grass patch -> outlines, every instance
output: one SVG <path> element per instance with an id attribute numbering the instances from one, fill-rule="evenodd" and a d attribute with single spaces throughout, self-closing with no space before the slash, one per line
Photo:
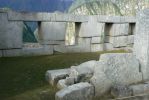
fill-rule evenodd
<path id="1" fill-rule="evenodd" d="M 16 57 L 4 58 L 0 58 L 0 96 L 1 100 L 39 100 L 39 98 L 37 96 L 38 93 L 43 90 L 48 89 L 51 91 L 51 100 L 54 100 L 54 94 L 56 91 L 56 89 L 55 88 L 50 86 L 45 80 L 45 72 L 48 70 L 56 69 L 67 68 L 73 65 L 77 65 L 83 62 L 91 60 L 97 60 L 99 59 L 99 55 L 105 53 L 122 53 L 126 51 L 120 50 L 118 51 L 103 52 L 89 53 L 84 53 L 64 54 L 59 54 L 48 56 L 28 57 Z"/>

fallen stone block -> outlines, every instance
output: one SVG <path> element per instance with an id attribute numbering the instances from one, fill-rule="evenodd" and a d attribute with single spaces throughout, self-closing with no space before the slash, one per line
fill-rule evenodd
<path id="1" fill-rule="evenodd" d="M 66 80 L 64 79 L 62 79 L 58 81 L 57 86 L 58 89 L 62 89 L 67 87 L 66 82 Z"/>
<path id="2" fill-rule="evenodd" d="M 128 53 L 120 53 L 114 54 L 110 53 L 108 54 L 104 54 L 100 56 L 100 59 L 98 63 L 96 63 L 95 67 L 94 74 L 90 81 L 95 87 L 95 95 L 98 96 L 105 94 L 103 93 L 108 93 L 110 89 L 114 84 L 118 84 L 129 85 L 135 83 L 137 83 L 142 81 L 142 74 L 139 69 L 139 61 L 132 55 L 134 54 Z"/>
<path id="3" fill-rule="evenodd" d="M 141 84 L 131 85 L 130 87 L 132 90 L 134 96 L 137 95 L 141 94 L 145 94 L 149 93 L 149 84 L 143 83 L 145 84 Z"/>
<path id="4" fill-rule="evenodd" d="M 64 79 L 69 76 L 70 70 L 71 69 L 60 69 L 58 70 L 48 70 L 46 73 L 46 80 L 52 85 L 58 84 L 57 83 L 58 81 L 62 79 Z"/>
<path id="5" fill-rule="evenodd" d="M 115 97 L 113 98 L 118 98 L 127 97 L 132 95 L 132 90 L 126 85 L 119 85 L 115 84 L 111 89 L 111 95 Z"/>
<path id="6" fill-rule="evenodd" d="M 70 72 L 70 77 L 74 78 L 76 83 L 80 82 L 89 81 L 89 80 L 93 75 L 94 71 L 94 67 L 96 63 L 96 61 L 92 60 L 93 61 L 89 61 L 81 64 L 77 66 L 72 66 Z"/>
<path id="7" fill-rule="evenodd" d="M 80 83 L 72 85 L 61 90 L 57 92 L 55 96 L 55 100 L 92 100 L 92 99 L 94 95 L 94 87 L 90 84 L 86 82 L 87 83 Z"/>

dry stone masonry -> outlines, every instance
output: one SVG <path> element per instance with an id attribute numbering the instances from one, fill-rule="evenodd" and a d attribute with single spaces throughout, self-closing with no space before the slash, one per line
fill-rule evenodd
<path id="1" fill-rule="evenodd" d="M 107 50 L 111 50 L 126 49 L 129 47 L 131 50 L 133 45 L 133 40 L 135 32 L 135 27 L 136 19 L 135 17 L 119 16 L 101 16 L 97 15 L 93 16 L 75 15 L 71 14 L 55 13 L 38 13 L 20 12 L 8 11 L 0 10 L 0 21 L 1 19 L 0 28 L 0 55 L 4 57 L 14 56 L 18 56 L 31 55 L 31 56 L 38 55 L 50 55 L 54 53 L 55 52 L 67 53 L 74 52 L 94 52 Z M 26 21 L 34 21 L 38 22 L 38 29 L 36 29 L 35 33 L 38 41 L 40 45 L 40 47 L 25 47 L 22 39 L 23 29 L 23 22 L 25 22 Z M 67 33 L 67 23 L 73 23 L 74 34 L 75 41 L 74 45 L 66 45 L 66 35 L 71 33 Z"/>
<path id="2" fill-rule="evenodd" d="M 137 17 L 136 32 L 135 36 L 128 36 L 128 34 L 124 34 L 127 30 L 129 34 L 130 29 L 126 30 L 129 24 L 124 24 L 111 26 L 111 23 L 109 24 L 108 22 L 108 27 L 114 27 L 116 26 L 121 27 L 119 32 L 115 32 L 114 34 L 109 34 L 110 39 L 112 39 L 114 45 L 112 46 L 117 47 L 121 45 L 131 44 L 132 42 L 131 38 L 134 38 L 134 49 L 133 47 L 134 52 L 132 53 L 113 53 L 103 54 L 101 55 L 99 60 L 97 61 L 89 61 L 81 64 L 77 66 L 71 66 L 67 78 L 63 78 L 59 80 L 58 87 L 61 90 L 56 93 L 56 100 L 92 100 L 94 96 L 95 97 L 102 97 L 107 94 L 110 94 L 114 98 L 116 98 L 112 100 L 148 100 L 149 98 L 148 93 L 149 95 L 149 83 L 148 64 L 149 60 L 148 57 L 149 37 L 148 33 L 149 25 L 148 26 L 149 20 L 149 9 L 146 9 L 137 14 Z M 100 39 L 98 39 L 94 37 L 94 40 L 90 43 L 100 43 Z M 121 41 L 124 43 L 114 43 L 115 40 Z M 129 37 L 128 41 L 124 41 L 126 36 Z M 114 29 L 107 31 L 114 31 L 112 30 L 119 31 L 113 28 Z M 118 23 L 117 20 L 112 20 L 117 23 Z M 125 20 L 123 19 L 119 19 L 123 21 Z M 87 85 L 81 85 L 83 84 L 89 84 Z M 107 20 L 110 22 L 112 21 L 111 20 Z M 131 28 L 133 27 L 134 23 Z"/>

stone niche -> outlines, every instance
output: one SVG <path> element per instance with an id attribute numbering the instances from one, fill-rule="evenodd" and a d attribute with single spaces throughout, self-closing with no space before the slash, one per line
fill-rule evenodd
<path id="1" fill-rule="evenodd" d="M 23 22 L 19 21 L 20 22 L 14 21 L 16 22 L 12 21 L 8 21 L 7 17 L 7 13 L 0 13 L 0 21 L 1 19 L 0 28 L 0 49 L 9 49 L 18 48 L 22 48 L 22 36 L 23 26 Z"/>

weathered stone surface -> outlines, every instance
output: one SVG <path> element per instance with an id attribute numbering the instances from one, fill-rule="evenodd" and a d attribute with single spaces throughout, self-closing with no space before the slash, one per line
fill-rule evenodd
<path id="1" fill-rule="evenodd" d="M 38 41 L 41 43 L 39 44 L 48 45 L 56 45 L 65 44 L 65 41 L 64 40 L 60 41 L 53 41 L 55 40 L 51 41 L 52 40 L 48 41 L 43 41 L 45 40 L 41 41 L 43 40 Z"/>
<path id="2" fill-rule="evenodd" d="M 104 35 L 104 31 L 105 23 L 98 23 L 97 20 L 97 16 L 90 16 L 88 22 L 86 23 L 82 23 L 81 26 L 79 34 L 79 37 L 92 37 L 99 36 L 97 37 L 102 36 Z"/>
<path id="3" fill-rule="evenodd" d="M 77 83 L 79 84 L 75 84 L 66 88 L 63 89 L 56 93 L 55 98 L 55 100 L 92 100 L 92 99 L 94 95 L 94 88 L 91 84 L 87 83 Z"/>
<path id="4" fill-rule="evenodd" d="M 146 9 L 137 14 L 136 32 L 134 39 L 134 55 L 136 55 L 136 58 L 139 59 L 139 60 L 141 64 L 141 70 L 143 74 L 143 79 L 145 80 L 149 80 L 149 64 L 148 66 L 149 58 L 149 51 L 148 53 L 149 49 L 149 30 L 148 32 L 149 26 L 149 9 Z"/>
<path id="5" fill-rule="evenodd" d="M 132 90 L 126 85 L 120 85 L 116 84 L 118 85 L 115 84 L 111 89 L 111 93 L 115 98 L 119 98 L 131 96 L 132 94 Z"/>
<path id="6" fill-rule="evenodd" d="M 121 36 L 117 37 L 110 37 L 110 43 L 114 44 L 113 45 L 113 47 L 122 47 L 127 46 L 128 37 L 126 36 Z"/>
<path id="7" fill-rule="evenodd" d="M 7 13 L 1 13 L 0 16 L 1 23 L 0 24 L 0 49 L 15 49 L 22 48 L 22 37 L 23 27 L 23 23 L 21 22 L 8 21 L 7 17 Z"/>
<path id="8" fill-rule="evenodd" d="M 89 80 L 93 75 L 94 71 L 94 67 L 97 61 L 91 60 L 93 61 L 89 61 L 81 64 L 77 66 L 72 66 L 70 72 L 70 77 L 74 78 L 75 80 L 75 82 L 80 82 L 89 81 Z"/>
<path id="9" fill-rule="evenodd" d="M 38 29 L 39 37 L 39 41 L 44 41 L 42 42 L 46 41 L 44 42 L 48 41 L 61 40 L 65 40 L 65 35 L 66 23 L 64 22 L 42 22 L 40 26 L 40 29 Z"/>
<path id="10" fill-rule="evenodd" d="M 91 43 L 93 44 L 97 44 L 104 43 L 104 39 L 103 39 L 100 37 L 92 37 Z"/>
<path id="11" fill-rule="evenodd" d="M 98 62 L 95 66 L 95 71 L 93 76 L 91 80 L 91 83 L 95 86 L 95 90 L 96 96 L 99 96 L 109 91 L 110 88 L 115 84 L 120 84 L 127 85 L 140 82 L 141 80 L 142 82 L 142 74 L 143 73 L 139 72 L 139 63 L 137 59 L 132 55 L 134 54 L 126 53 L 127 54 L 123 53 L 113 54 L 108 53 L 110 54 L 105 54 L 101 55 L 99 63 Z"/>
<path id="12" fill-rule="evenodd" d="M 75 84 L 75 78 L 71 77 L 66 77 L 65 82 L 68 86 L 69 85 Z"/>
<path id="13" fill-rule="evenodd" d="M 30 56 L 43 55 L 49 55 L 53 54 L 53 46 L 42 46 L 44 47 L 34 48 L 23 48 L 22 54 L 26 56 Z"/>
<path id="14" fill-rule="evenodd" d="M 66 46 L 65 44 L 59 45 L 55 45 L 54 48 L 55 51 L 65 53 L 79 52 L 90 52 L 91 50 L 91 38 L 78 38 L 78 44 L 71 46 Z"/>
<path id="15" fill-rule="evenodd" d="M 134 35 L 129 35 L 127 41 L 128 46 L 129 44 L 133 44 L 134 42 Z"/>
<path id="16" fill-rule="evenodd" d="M 58 81 L 57 86 L 58 89 L 62 89 L 67 87 L 66 82 L 66 80 L 64 79 L 62 79 Z"/>
<path id="17" fill-rule="evenodd" d="M 6 50 L 3 50 L 3 57 L 8 57 L 19 56 L 23 56 L 23 54 L 22 49 L 10 49 Z"/>
<path id="18" fill-rule="evenodd" d="M 113 24 L 111 30 L 110 29 L 110 34 L 108 35 L 113 36 L 121 36 L 128 35 L 129 31 L 129 24 Z"/>
<path id="19" fill-rule="evenodd" d="M 143 83 L 145 84 L 141 84 L 131 85 L 130 87 L 132 90 L 134 96 L 137 95 L 141 94 L 145 94 L 149 93 L 149 84 L 147 84 Z"/>
<path id="20" fill-rule="evenodd" d="M 95 52 L 102 51 L 106 50 L 106 51 L 110 50 L 114 50 L 113 45 L 110 43 L 106 43 L 102 44 L 92 44 L 91 47 L 91 52 Z"/>
<path id="21" fill-rule="evenodd" d="M 52 85 L 57 84 L 58 81 L 65 78 L 69 76 L 70 70 L 71 69 L 60 69 L 58 70 L 48 70 L 46 73 L 46 80 Z"/>

